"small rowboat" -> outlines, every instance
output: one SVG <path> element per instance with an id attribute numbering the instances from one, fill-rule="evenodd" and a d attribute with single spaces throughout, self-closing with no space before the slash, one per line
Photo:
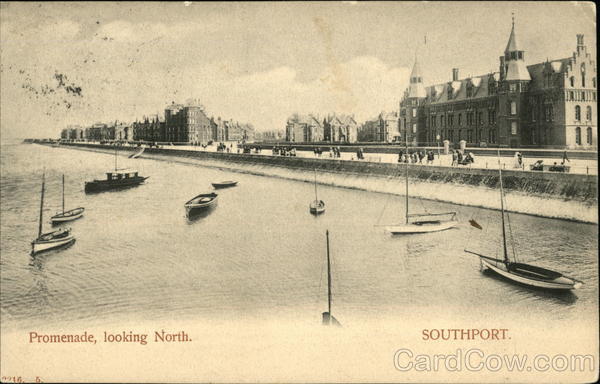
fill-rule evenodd
<path id="1" fill-rule="evenodd" d="M 315 200 L 310 203 L 309 210 L 311 214 L 318 215 L 324 212 L 325 210 L 325 203 L 321 200 Z"/>
<path id="2" fill-rule="evenodd" d="M 232 187 L 237 185 L 239 183 L 236 181 L 227 180 L 229 181 L 224 181 L 213 183 L 212 182 L 212 186 L 216 189 Z"/>
<path id="3" fill-rule="evenodd" d="M 59 213 L 51 217 L 51 220 L 52 224 L 55 224 L 69 221 L 77 219 L 81 217 L 82 217 L 85 208 L 81 207 L 77 207 L 79 208 L 71 209 L 71 210 Z"/>
<path id="4" fill-rule="evenodd" d="M 218 201 L 218 195 L 215 193 L 207 193 L 198 195 L 185 203 L 185 207 L 188 213 L 194 210 L 207 209 L 216 206 Z"/>

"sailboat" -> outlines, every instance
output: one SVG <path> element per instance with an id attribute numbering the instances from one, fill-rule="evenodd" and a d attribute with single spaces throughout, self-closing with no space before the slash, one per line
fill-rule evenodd
<path id="1" fill-rule="evenodd" d="M 322 325 L 328 325 L 341 326 L 337 319 L 331 314 L 331 304 L 332 300 L 331 281 L 330 253 L 329 248 L 329 232 L 327 229 L 326 233 L 327 255 L 327 266 L 328 288 L 328 311 L 322 313 Z"/>
<path id="2" fill-rule="evenodd" d="M 406 185 L 405 196 L 406 201 L 405 202 L 405 223 L 401 224 L 391 225 L 386 226 L 385 229 L 392 234 L 410 234 L 436 232 L 449 229 L 456 226 L 458 223 L 456 219 L 456 212 L 438 213 L 414 214 L 409 214 L 409 206 L 408 167 L 408 162 L 405 163 L 405 181 Z M 408 146 L 407 133 L 405 129 L 405 143 L 406 153 L 408 157 Z"/>
<path id="3" fill-rule="evenodd" d="M 318 215 L 324 212 L 325 210 L 325 204 L 323 200 L 318 200 L 317 189 L 316 168 L 315 170 L 315 180 L 314 184 L 315 196 L 315 200 L 310 203 L 309 208 L 310 213 L 314 215 Z"/>
<path id="4" fill-rule="evenodd" d="M 58 213 L 51 217 L 52 224 L 58 224 L 64 222 L 71 221 L 82 217 L 85 208 L 81 207 L 76 208 L 66 211 L 65 210 L 65 178 L 63 173 L 62 178 L 62 212 Z"/>
<path id="5" fill-rule="evenodd" d="M 72 244 L 75 240 L 74 236 L 71 235 L 71 228 L 62 228 L 56 231 L 46 233 L 42 233 L 43 225 L 43 209 L 44 203 L 45 181 L 45 175 L 44 173 L 42 184 L 39 220 L 38 235 L 36 239 L 31 243 L 32 247 L 31 255 L 34 255 L 41 252 Z"/>
<path id="6" fill-rule="evenodd" d="M 123 169 L 118 169 L 117 164 L 117 148 L 115 145 L 115 170 L 106 173 L 106 180 L 100 180 L 96 179 L 85 183 L 85 193 L 97 192 L 114 189 L 126 188 L 138 185 L 144 182 L 148 177 L 139 176 L 137 170 Z"/>
<path id="7" fill-rule="evenodd" d="M 512 281 L 534 287 L 552 290 L 568 290 L 580 288 L 583 282 L 571 277 L 566 276 L 559 272 L 528 264 L 516 262 L 516 256 L 513 249 L 513 261 L 509 258 L 508 253 L 505 220 L 505 209 L 502 176 L 502 168 L 500 165 L 500 158 L 498 153 L 499 176 L 500 184 L 502 235 L 503 253 L 503 260 L 473 252 L 465 249 L 464 251 L 475 255 L 479 257 L 482 268 L 486 268 Z"/>

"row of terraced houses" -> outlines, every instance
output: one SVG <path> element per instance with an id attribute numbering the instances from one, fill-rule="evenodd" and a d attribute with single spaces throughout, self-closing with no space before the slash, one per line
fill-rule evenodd
<path id="1" fill-rule="evenodd" d="M 205 144 L 211 141 L 226 142 L 224 141 L 251 142 L 255 139 L 255 128 L 250 124 L 240 123 L 236 121 L 217 118 L 207 116 L 203 106 L 196 102 L 185 104 L 187 105 L 173 103 L 165 108 L 164 117 L 157 114 L 146 116 L 130 124 L 116 121 L 112 123 L 97 123 L 85 128 L 78 126 L 69 126 L 61 132 L 61 139 L 100 141 L 116 140 L 121 141 L 173 142 L 196 144 Z"/>

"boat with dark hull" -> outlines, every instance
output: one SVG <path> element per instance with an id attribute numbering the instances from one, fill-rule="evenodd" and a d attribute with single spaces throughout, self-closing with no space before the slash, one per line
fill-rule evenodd
<path id="1" fill-rule="evenodd" d="M 110 190 L 128 188 L 142 184 L 148 177 L 139 176 L 137 171 L 133 170 L 117 170 L 106 173 L 106 179 L 102 180 L 98 180 L 98 179 L 85 183 L 85 193 L 98 192 Z"/>
<path id="2" fill-rule="evenodd" d="M 212 208 L 216 206 L 218 202 L 218 194 L 214 193 L 204 193 L 196 196 L 188 201 L 184 204 L 186 211 L 188 215 Z"/>
<path id="3" fill-rule="evenodd" d="M 89 182 L 85 182 L 85 192 L 88 193 L 100 192 L 110 190 L 124 189 L 142 184 L 148 177 L 140 176 L 136 170 L 126 169 L 118 169 L 117 164 L 118 160 L 117 153 L 117 147 L 115 147 L 115 164 L 114 171 L 108 172 L 106 174 L 106 179 L 102 180 L 95 179 L 95 180 Z"/>
<path id="4" fill-rule="evenodd" d="M 51 223 L 54 225 L 70 221 L 75 220 L 83 216 L 84 209 L 86 208 L 80 207 L 65 211 L 65 191 L 64 193 L 65 182 L 64 173 L 62 179 L 62 212 L 58 213 L 51 217 Z"/>
<path id="5" fill-rule="evenodd" d="M 217 189 L 229 188 L 232 187 L 237 186 L 238 182 L 236 181 L 226 180 L 228 181 L 224 181 L 213 183 L 211 183 L 214 188 Z"/>
<path id="6" fill-rule="evenodd" d="M 31 254 L 32 256 L 45 251 L 67 246 L 75 242 L 75 238 L 71 233 L 71 228 L 61 228 L 55 231 L 44 233 L 42 232 L 43 226 L 43 209 L 44 203 L 45 181 L 45 176 L 43 176 L 39 219 L 38 234 L 37 238 L 31 242 L 32 247 Z"/>
<path id="7" fill-rule="evenodd" d="M 321 214 L 325 212 L 326 209 L 324 201 L 319 199 L 318 197 L 317 190 L 317 179 L 316 170 L 315 168 L 314 188 L 315 194 L 315 198 L 309 205 L 309 212 L 314 215 L 316 216 Z"/>
<path id="8" fill-rule="evenodd" d="M 501 214 L 503 254 L 503 259 L 499 259 L 471 251 L 465 249 L 465 252 L 473 254 L 479 257 L 480 263 L 482 269 L 487 269 L 513 282 L 532 287 L 549 290 L 569 290 L 581 288 L 583 282 L 577 279 L 549 269 L 525 263 L 518 262 L 513 240 L 512 254 L 512 258 L 509 257 L 505 219 L 505 206 L 502 177 L 502 167 L 500 166 L 499 153 L 498 158 L 500 189 Z M 470 224 L 481 229 L 482 226 Z M 512 239 L 512 233 L 509 226 L 509 231 Z"/>

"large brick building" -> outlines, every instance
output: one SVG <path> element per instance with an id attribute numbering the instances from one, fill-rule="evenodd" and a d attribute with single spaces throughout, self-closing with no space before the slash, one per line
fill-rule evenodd
<path id="1" fill-rule="evenodd" d="M 306 115 L 294 114 L 286 121 L 286 141 L 295 142 L 319 142 L 324 140 L 324 129 L 319 117 L 311 114 Z"/>
<path id="2" fill-rule="evenodd" d="M 499 71 L 478 76 L 460 79 L 456 67 L 452 72 L 452 81 L 427 87 L 423 83 L 424 77 L 416 57 L 410 79 L 410 84 L 400 103 L 400 130 L 403 137 L 405 133 L 409 142 L 424 145 L 446 140 L 454 144 L 464 140 L 470 145 L 544 146 L 578 148 L 595 147 L 597 143 L 597 123 L 596 64 L 586 48 L 583 35 L 577 35 L 577 48 L 571 57 L 529 65 L 525 64 L 525 50 L 518 44 L 514 21 L 504 54 L 499 59 Z"/>
<path id="3" fill-rule="evenodd" d="M 206 115 L 202 106 L 198 105 L 181 105 L 173 103 L 165 109 L 165 115 L 166 141 L 173 142 L 184 142 L 197 144 L 200 143 L 206 143 L 212 140 L 213 131 L 211 121 Z"/>

